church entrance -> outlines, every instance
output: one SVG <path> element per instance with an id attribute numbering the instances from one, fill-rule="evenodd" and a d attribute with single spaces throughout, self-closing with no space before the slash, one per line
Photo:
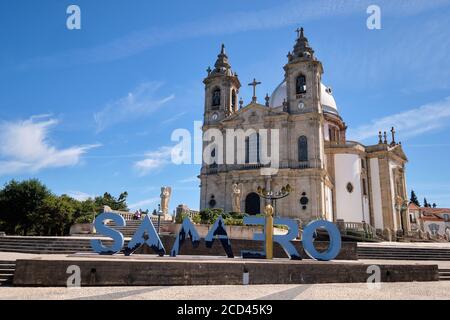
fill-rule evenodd
<path id="1" fill-rule="evenodd" d="M 252 215 L 255 215 L 260 213 L 260 199 L 259 195 L 253 192 L 247 195 L 245 201 L 245 213 Z"/>

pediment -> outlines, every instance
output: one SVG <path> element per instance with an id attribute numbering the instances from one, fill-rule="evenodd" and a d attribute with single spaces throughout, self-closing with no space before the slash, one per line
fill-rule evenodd
<path id="1" fill-rule="evenodd" d="M 236 123 L 240 124 L 247 123 L 255 123 L 264 121 L 264 117 L 270 115 L 275 114 L 279 114 L 280 112 L 274 110 L 266 106 L 255 103 L 250 103 L 250 104 L 242 108 L 228 118 L 223 120 L 223 124 L 232 123 Z"/>
<path id="2" fill-rule="evenodd" d="M 407 161 L 408 161 L 408 159 L 403 149 L 401 144 L 398 144 L 392 148 L 391 151 L 393 153 L 397 156 L 401 158 L 402 160 Z"/>

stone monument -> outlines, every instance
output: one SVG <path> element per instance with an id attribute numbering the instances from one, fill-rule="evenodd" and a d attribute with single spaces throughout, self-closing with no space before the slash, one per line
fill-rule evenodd
<path id="1" fill-rule="evenodd" d="M 232 199 L 232 208 L 233 212 L 241 213 L 241 191 L 239 188 L 237 183 L 233 184 Z"/>
<path id="2" fill-rule="evenodd" d="M 171 195 L 172 192 L 171 187 L 163 186 L 165 187 L 161 187 L 161 195 L 160 193 L 161 201 L 161 210 L 164 216 L 164 220 L 171 220 L 172 218 L 169 213 L 169 203 Z"/>

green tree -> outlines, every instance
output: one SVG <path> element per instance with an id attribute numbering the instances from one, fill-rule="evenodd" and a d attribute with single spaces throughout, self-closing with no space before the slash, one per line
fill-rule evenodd
<path id="1" fill-rule="evenodd" d="M 95 202 L 93 199 L 87 199 L 87 200 L 80 202 L 79 209 L 75 212 L 74 217 L 74 222 L 77 223 L 92 223 L 95 217 L 100 211 L 99 211 Z"/>
<path id="2" fill-rule="evenodd" d="M 429 207 L 429 203 L 428 203 L 426 198 L 424 198 L 424 205 L 422 205 L 426 208 Z"/>
<path id="3" fill-rule="evenodd" d="M 413 189 L 411 192 L 410 201 L 410 203 L 412 203 L 418 206 L 419 207 L 421 206 L 419 201 Z"/>
<path id="4" fill-rule="evenodd" d="M 35 219 L 38 215 L 38 211 L 44 200 L 51 195 L 50 191 L 37 178 L 20 182 L 13 180 L 6 184 L 2 190 L 0 190 L 0 219 L 2 222 L 2 227 L 6 233 L 13 234 L 27 235 L 32 229 Z"/>
<path id="5" fill-rule="evenodd" d="M 103 196 L 96 197 L 94 200 L 98 212 L 102 211 L 103 207 L 104 206 L 108 206 L 113 210 L 128 211 L 127 203 L 126 202 L 128 195 L 129 194 L 125 191 L 120 194 L 118 198 L 116 198 L 107 192 L 105 192 Z"/>
<path id="6" fill-rule="evenodd" d="M 59 197 L 52 195 L 45 198 L 38 211 L 36 221 L 34 225 L 35 233 L 42 235 L 52 235 L 56 236 L 58 235 L 62 236 L 68 233 L 69 229 L 73 222 L 73 217 L 79 205 L 76 200 L 64 195 Z"/>
<path id="7" fill-rule="evenodd" d="M 201 217 L 201 222 L 207 224 L 211 224 L 215 222 L 219 216 L 223 214 L 223 209 L 218 208 L 214 209 L 212 209 L 208 208 L 203 210 L 199 213 L 200 219 Z"/>

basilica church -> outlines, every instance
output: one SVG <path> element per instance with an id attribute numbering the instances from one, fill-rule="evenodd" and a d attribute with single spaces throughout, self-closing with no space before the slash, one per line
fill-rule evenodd
<path id="1" fill-rule="evenodd" d="M 374 145 L 367 145 L 346 139 L 347 126 L 340 114 L 331 89 L 322 83 L 323 65 L 317 58 L 302 29 L 298 29 L 294 49 L 288 53 L 284 71 L 284 78 L 270 96 L 266 95 L 263 104 L 258 103 L 255 92 L 251 102 L 246 106 L 239 97 L 240 83 L 237 73 L 233 71 L 223 45 L 213 69 L 208 68 L 205 80 L 205 98 L 203 131 L 214 128 L 224 132 L 228 129 L 279 129 L 279 169 L 274 175 L 262 175 L 260 169 L 264 164 L 260 164 L 260 140 L 258 134 L 253 134 L 245 139 L 245 162 L 240 164 L 203 163 L 199 177 L 201 182 L 200 209 L 211 208 L 221 208 L 228 212 L 237 210 L 233 194 L 238 190 L 238 211 L 250 214 L 262 213 L 266 201 L 257 194 L 258 186 L 275 192 L 287 184 L 293 189 L 288 196 L 276 202 L 276 215 L 296 219 L 303 225 L 312 220 L 325 219 L 335 222 L 366 223 L 382 232 L 388 231 L 411 230 L 406 208 L 407 200 L 405 169 L 407 158 L 400 143 L 396 141 L 394 128 L 380 128 L 381 132 L 374 132 Z M 255 80 L 250 85 L 255 86 L 259 83 Z M 203 149 L 209 144 L 204 142 Z"/>

